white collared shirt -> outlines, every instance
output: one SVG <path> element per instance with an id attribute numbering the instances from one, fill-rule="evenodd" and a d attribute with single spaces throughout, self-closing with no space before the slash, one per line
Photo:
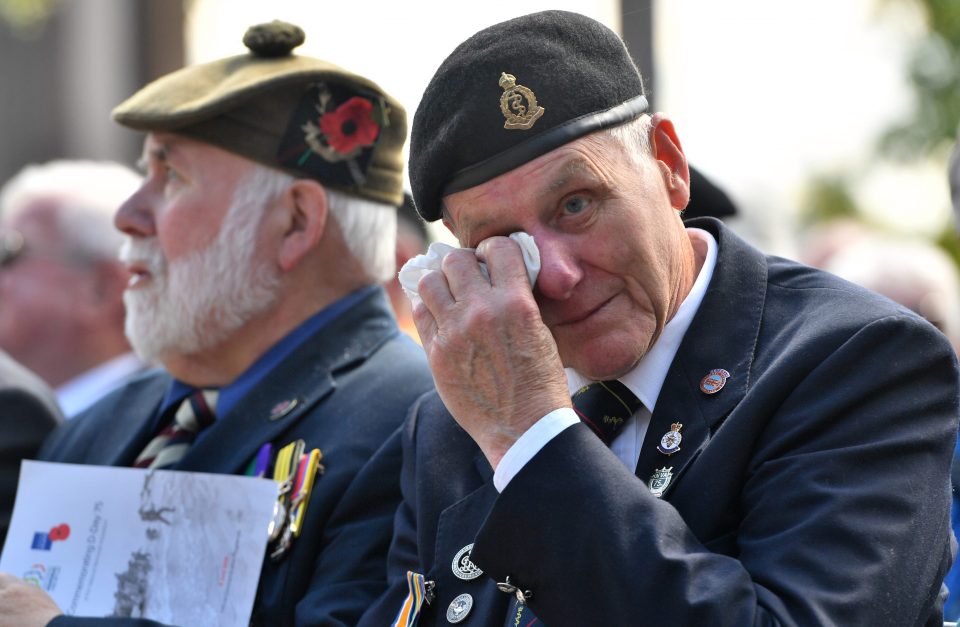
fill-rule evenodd
<path id="1" fill-rule="evenodd" d="M 706 242 L 707 251 L 703 265 L 690 291 L 671 320 L 666 325 L 655 343 L 634 368 L 620 379 L 638 398 L 644 404 L 624 425 L 611 444 L 610 449 L 631 471 L 635 469 L 645 435 L 663 383 L 684 336 L 700 306 L 714 272 L 717 256 L 717 242 L 710 233 L 701 229 L 687 228 L 690 238 Z M 569 408 L 561 408 L 548 413 L 525 432 L 504 455 L 494 472 L 494 486 L 501 492 L 513 477 L 552 439 L 565 429 L 580 422 L 575 412 Z M 571 393 L 592 381 L 568 367 L 566 374 Z"/>
<path id="2" fill-rule="evenodd" d="M 143 363 L 132 351 L 115 357 L 90 369 L 59 386 L 55 392 L 58 402 L 64 415 L 69 419 L 90 406 L 107 393 L 118 387 L 129 377 L 144 367 Z"/>

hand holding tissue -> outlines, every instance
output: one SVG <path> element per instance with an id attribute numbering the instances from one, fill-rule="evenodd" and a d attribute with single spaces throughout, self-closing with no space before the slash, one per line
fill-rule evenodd
<path id="1" fill-rule="evenodd" d="M 406 294 L 414 305 L 419 301 L 418 285 L 422 276 L 431 271 L 440 270 L 442 258 L 458 248 L 441 242 L 433 242 L 426 253 L 412 258 L 405 263 L 398 275 L 399 281 Z M 520 247 L 530 283 L 531 289 L 535 284 L 541 267 L 539 251 L 533 237 L 524 232 L 515 232 L 508 237 L 517 243 Z M 486 264 L 480 263 L 481 270 L 489 280 Z"/>

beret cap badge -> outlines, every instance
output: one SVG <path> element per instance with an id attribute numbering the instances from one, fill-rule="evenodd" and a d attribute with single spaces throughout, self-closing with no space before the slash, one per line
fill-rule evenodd
<path id="1" fill-rule="evenodd" d="M 538 106 L 536 97 L 533 91 L 522 85 L 516 85 L 516 76 L 502 71 L 499 81 L 499 85 L 504 91 L 500 99 L 500 107 L 505 119 L 504 128 L 510 130 L 526 130 L 531 128 L 534 124 L 546 111 L 543 107 Z"/>

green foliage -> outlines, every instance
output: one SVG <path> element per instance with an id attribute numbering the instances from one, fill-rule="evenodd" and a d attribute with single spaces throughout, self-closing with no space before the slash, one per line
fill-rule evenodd
<path id="1" fill-rule="evenodd" d="M 849 185 L 845 177 L 841 175 L 818 175 L 807 184 L 804 205 L 806 212 L 803 218 L 807 225 L 826 222 L 839 218 L 861 219 L 855 200 L 849 190 Z"/>
<path id="2" fill-rule="evenodd" d="M 0 21 L 4 22 L 9 26 L 13 33 L 22 38 L 27 39 L 37 36 L 42 30 L 47 21 L 56 9 L 61 0 L 0 0 Z"/>
<path id="3" fill-rule="evenodd" d="M 943 229 L 934 242 L 938 246 L 951 256 L 955 263 L 960 267 L 960 239 L 955 228 L 954 224 L 951 223 Z"/>
<path id="4" fill-rule="evenodd" d="M 928 30 L 927 35 L 914 43 L 907 74 L 916 96 L 916 106 L 911 116 L 895 126 L 881 137 L 880 146 L 883 153 L 896 159 L 909 159 L 927 155 L 955 141 L 960 120 L 960 3 L 955 0 L 897 0 L 913 4 L 922 11 Z"/>
<path id="5" fill-rule="evenodd" d="M 913 44 L 906 70 L 909 84 L 913 90 L 915 103 L 913 111 L 882 134 L 878 142 L 879 156 L 901 162 L 931 157 L 938 159 L 947 154 L 956 141 L 960 122 L 960 0 L 881 0 L 888 5 L 897 3 L 910 5 L 921 12 L 928 31 Z M 850 218 L 875 227 L 859 207 L 851 191 L 851 179 L 847 174 L 815 176 L 808 184 L 804 220 L 808 225 L 825 222 L 837 218 Z M 951 221 L 931 240 L 945 251 L 960 265 L 960 238 L 954 225 Z"/>

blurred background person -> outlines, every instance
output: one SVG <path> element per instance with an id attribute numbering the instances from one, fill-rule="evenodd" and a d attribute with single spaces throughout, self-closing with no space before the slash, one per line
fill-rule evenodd
<path id="1" fill-rule="evenodd" d="M 405 193 L 403 204 L 398 208 L 397 225 L 396 266 L 398 270 L 410 259 L 426 251 L 431 239 L 425 223 L 420 217 L 415 208 L 412 198 L 409 193 Z M 400 329 L 420 344 L 420 338 L 413 321 L 411 305 L 409 299 L 403 291 L 395 275 L 385 286 Z"/>
<path id="2" fill-rule="evenodd" d="M 123 236 L 113 225 L 113 214 L 123 201 L 137 189 L 141 177 L 128 167 L 111 162 L 62 160 L 24 167 L 0 191 L 0 347 L 54 388 L 65 416 L 74 416 L 144 366 L 132 352 L 124 333 L 124 309 L 122 295 L 129 276 L 117 257 Z"/>
<path id="3" fill-rule="evenodd" d="M 948 163 L 948 180 L 952 209 L 954 232 L 960 239 L 960 134 L 958 134 L 958 138 L 952 149 Z"/>
<path id="4" fill-rule="evenodd" d="M 0 547 L 2 547 L 9 524 L 19 474 L 20 462 L 34 456 L 46 435 L 63 419 L 51 390 L 37 377 L 0 350 Z"/>
<path id="5" fill-rule="evenodd" d="M 960 273 L 953 261 L 946 252 L 927 240 L 908 236 L 876 233 L 864 228 L 844 245 L 839 245 L 829 254 L 817 262 L 818 266 L 843 278 L 879 293 L 921 315 L 944 333 L 956 349 L 960 346 Z M 842 233 L 853 233 L 848 224 L 838 223 L 837 228 Z M 831 239 L 829 231 L 821 235 L 827 240 Z"/>

